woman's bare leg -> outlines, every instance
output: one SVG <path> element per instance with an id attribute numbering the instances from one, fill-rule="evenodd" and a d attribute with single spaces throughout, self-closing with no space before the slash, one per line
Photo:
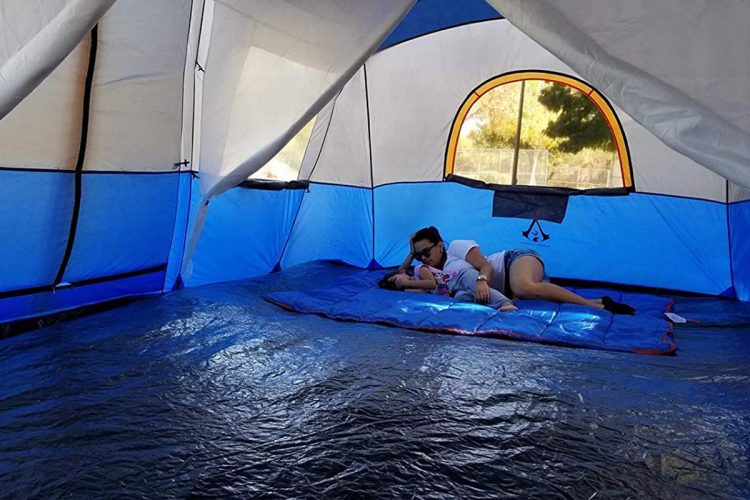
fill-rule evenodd
<path id="1" fill-rule="evenodd" d="M 547 300 L 560 303 L 569 303 L 603 308 L 601 299 L 586 299 L 566 289 L 554 284 L 543 281 L 544 271 L 542 263 L 535 257 L 527 255 L 520 257 L 512 263 L 509 272 L 510 287 L 515 297 L 526 299 Z"/>

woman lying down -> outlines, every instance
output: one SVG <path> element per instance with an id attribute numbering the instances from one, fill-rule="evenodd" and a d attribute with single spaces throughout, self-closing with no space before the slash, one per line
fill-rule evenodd
<path id="1" fill-rule="evenodd" d="M 562 303 L 571 303 L 604 309 L 615 314 L 635 315 L 635 310 L 629 305 L 617 302 L 606 296 L 596 299 L 587 299 L 559 286 L 549 283 L 541 257 L 534 251 L 526 249 L 511 250 L 490 255 L 485 257 L 474 240 L 457 240 L 446 246 L 435 226 L 418 230 L 410 240 L 410 254 L 397 271 L 386 276 L 380 282 L 381 288 L 432 293 L 452 296 L 460 301 L 481 303 L 501 311 L 510 311 L 519 309 L 513 304 L 512 298 L 546 300 Z M 422 263 L 415 268 L 413 277 L 406 272 L 415 258 Z"/>

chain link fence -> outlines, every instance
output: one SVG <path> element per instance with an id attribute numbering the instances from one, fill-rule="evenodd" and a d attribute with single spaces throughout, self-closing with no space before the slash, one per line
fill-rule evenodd
<path id="1" fill-rule="evenodd" d="M 548 150 L 534 149 L 523 149 L 518 152 L 517 185 L 548 186 L 581 189 L 612 187 L 619 187 L 623 186 L 619 162 L 615 156 L 606 153 L 598 154 L 599 158 L 579 158 L 575 154 L 564 163 L 553 163 Z M 500 149 L 464 148 L 457 151 L 454 174 L 494 184 L 512 185 L 514 149 Z"/>

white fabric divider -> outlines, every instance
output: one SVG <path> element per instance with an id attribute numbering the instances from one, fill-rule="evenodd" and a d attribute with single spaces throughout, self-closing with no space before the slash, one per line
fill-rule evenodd
<path id="1" fill-rule="evenodd" d="M 742 0 L 713 1 L 641 0 L 626 2 L 595 2 L 584 0 L 487 0 L 512 23 L 566 63 L 670 147 L 740 185 L 750 188 L 750 33 L 750 3 Z"/>
<path id="2" fill-rule="evenodd" d="M 204 77 L 199 168 L 202 197 L 198 218 L 204 218 L 210 198 L 237 185 L 267 162 L 328 103 L 404 17 L 417 0 L 349 0 L 345 3 L 335 0 L 214 0 L 210 50 Z M 200 232 L 200 224 L 195 224 L 182 269 L 186 272 Z"/>
<path id="3" fill-rule="evenodd" d="M 344 3 L 336 0 L 216 0 L 214 10 L 211 46 L 204 83 L 201 156 L 200 160 L 201 186 L 204 198 L 208 199 L 238 184 L 272 158 L 336 93 L 381 43 L 414 4 L 415 0 L 350 0 Z"/>
<path id="4" fill-rule="evenodd" d="M 27 96 L 72 52 L 110 7 L 114 4 L 115 0 L 39 0 L 32 2 L 25 0 L 3 0 L 0 4 L 0 53 L 0 121 L 4 117 Z"/>
<path id="5" fill-rule="evenodd" d="M 300 170 L 300 178 L 316 182 L 366 187 L 372 187 L 370 164 L 370 152 L 369 147 L 365 71 L 363 66 L 344 87 L 339 94 L 319 115 Z"/>

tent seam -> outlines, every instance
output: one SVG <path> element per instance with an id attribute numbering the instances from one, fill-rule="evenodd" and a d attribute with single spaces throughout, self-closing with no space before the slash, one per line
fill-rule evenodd
<path id="1" fill-rule="evenodd" d="M 371 197 L 372 225 L 372 243 L 370 264 L 372 264 L 375 260 L 375 226 L 376 228 L 375 219 L 374 180 L 372 154 L 372 149 L 371 128 L 370 117 L 369 94 L 367 72 L 367 64 L 363 64 L 364 79 L 365 101 L 367 123 L 368 145 L 368 150 L 371 187 L 370 185 Z"/>
<path id="2" fill-rule="evenodd" d="M 91 41 L 89 52 L 89 58 L 86 77 L 84 85 L 83 106 L 81 124 L 81 135 L 78 156 L 75 169 L 74 188 L 74 203 L 65 252 L 52 286 L 56 287 L 61 283 L 70 260 L 74 246 L 81 206 L 82 188 L 82 176 L 88 138 L 89 121 L 91 98 L 98 45 L 98 24 L 95 24 L 90 33 Z"/>
<path id="3" fill-rule="evenodd" d="M 191 31 L 194 9 L 194 0 L 191 0 L 190 6 L 190 18 L 188 24 L 187 36 L 185 48 L 185 66 L 183 69 L 183 93 L 181 114 L 184 118 L 185 108 L 185 98 L 184 94 L 185 90 L 185 75 L 188 70 L 187 65 L 188 50 L 190 45 Z M 184 226 L 184 234 L 177 269 L 181 270 L 190 218 L 190 208 L 192 201 L 192 197 L 193 185 L 191 176 L 189 180 L 188 189 L 187 209 L 186 220 Z M 173 247 L 178 223 L 178 215 L 180 211 L 180 198 L 183 171 L 182 173 L 181 167 L 177 172 L 177 190 L 175 208 L 172 229 L 172 236 L 170 242 L 170 251 Z M 190 152 L 190 157 L 189 164 L 191 173 L 193 168 L 193 158 L 192 154 L 194 145 L 195 135 L 195 108 L 196 90 L 195 75 L 193 75 L 192 109 L 191 118 L 191 128 L 190 133 L 191 141 L 189 150 Z M 203 23 L 203 18 L 205 10 L 205 1 L 201 11 L 200 25 L 198 31 L 198 42 L 200 41 L 200 35 Z M 168 278 L 168 273 L 165 273 L 162 289 L 163 294 Z M 181 275 L 178 271 L 175 284 L 179 283 Z M 197 60 L 193 64 L 192 70 L 194 74 Z M 181 129 L 181 136 L 184 136 L 186 131 Z M 197 55 L 198 43 L 196 45 L 196 59 Z M 166 261 L 169 262 L 169 254 Z"/>
<path id="4" fill-rule="evenodd" d="M 730 281 L 730 285 L 734 291 L 735 289 L 734 262 L 732 248 L 731 214 L 729 201 L 730 197 L 729 192 L 729 180 L 725 178 L 726 200 L 725 206 L 726 208 L 726 221 L 727 233 L 728 253 L 728 257 Z M 735 290 L 733 295 L 737 295 Z"/>

